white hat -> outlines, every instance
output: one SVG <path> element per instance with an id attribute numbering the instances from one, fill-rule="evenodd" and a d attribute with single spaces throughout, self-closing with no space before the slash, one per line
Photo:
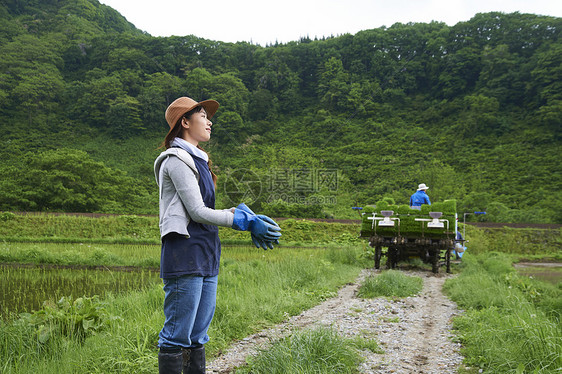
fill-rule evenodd
<path id="1" fill-rule="evenodd" d="M 428 187 L 423 183 L 421 184 L 419 184 L 418 187 L 417 191 L 424 190 L 426 190 L 430 188 Z"/>

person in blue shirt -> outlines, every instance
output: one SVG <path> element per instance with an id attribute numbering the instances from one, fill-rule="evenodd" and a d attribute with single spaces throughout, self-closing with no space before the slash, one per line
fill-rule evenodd
<path id="1" fill-rule="evenodd" d="M 416 192 L 411 196 L 409 205 L 411 206 L 409 207 L 420 207 L 424 204 L 431 205 L 430 199 L 429 198 L 426 192 L 429 188 L 423 183 L 418 185 L 418 188 Z M 419 209 L 421 208 L 416 208 Z"/>

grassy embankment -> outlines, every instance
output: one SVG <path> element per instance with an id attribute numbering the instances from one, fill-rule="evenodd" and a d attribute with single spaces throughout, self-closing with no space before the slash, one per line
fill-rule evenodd
<path id="1" fill-rule="evenodd" d="M 550 373 L 559 372 L 562 365 L 562 282 L 555 285 L 517 274 L 512 263 L 525 260 L 562 262 L 562 236 L 560 230 L 516 229 L 478 229 L 467 227 L 470 241 L 467 245 L 469 249 L 463 258 L 459 276 L 446 282 L 445 291 L 466 312 L 454 320 L 454 326 L 464 347 L 462 352 L 471 368 L 469 372 L 480 370 L 487 373 Z"/>
<path id="2" fill-rule="evenodd" d="M 468 251 L 473 254 L 481 254 L 493 252 L 501 252 L 511 257 L 514 262 L 525 261 L 523 260 L 541 261 L 562 262 L 562 229 L 512 228 L 507 227 L 501 228 L 478 228 L 473 226 L 467 225 L 466 230 L 466 235 L 469 240 L 467 244 Z"/>
<path id="3" fill-rule="evenodd" d="M 482 229 L 467 226 L 468 248 L 459 269 L 459 276 L 445 282 L 445 293 L 466 312 L 453 320 L 456 333 L 463 346 L 462 353 L 469 368 L 465 372 L 504 373 L 559 373 L 562 366 L 562 327 L 561 323 L 562 299 L 562 282 L 556 285 L 518 274 L 512 263 L 523 261 L 541 261 L 562 262 L 562 236 L 560 230 L 500 228 Z"/>
<path id="4" fill-rule="evenodd" d="M 67 243 L 100 243 L 139 244 L 160 244 L 158 218 L 153 216 L 141 216 L 129 215 L 96 217 L 46 214 L 32 215 L 18 215 L 0 212 L 0 241 L 14 242 Z M 311 246 L 337 243 L 342 244 L 359 243 L 363 242 L 358 238 L 359 224 L 350 224 L 315 222 L 299 219 L 285 219 L 278 222 L 282 229 L 281 247 L 286 246 Z M 221 242 L 226 245 L 251 245 L 249 233 L 221 227 L 220 232 Z"/>
<path id="5" fill-rule="evenodd" d="M 467 253 L 463 258 L 462 270 L 458 277 L 447 281 L 444 288 L 446 292 L 465 312 L 454 320 L 454 327 L 463 346 L 462 352 L 466 359 L 466 363 L 473 368 L 470 372 L 500 373 L 558 373 L 562 365 L 562 288 L 560 282 L 557 286 L 519 275 L 513 267 L 510 256 L 495 252 L 478 255 Z"/>

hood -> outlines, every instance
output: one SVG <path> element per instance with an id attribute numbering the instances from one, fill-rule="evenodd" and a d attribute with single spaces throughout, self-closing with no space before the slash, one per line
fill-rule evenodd
<path id="1" fill-rule="evenodd" d="M 175 148 L 170 148 L 160 154 L 157 158 L 154 163 L 154 170 L 156 182 L 159 186 L 159 183 L 160 170 L 163 163 L 169 156 L 176 156 L 192 169 L 195 173 L 199 180 L 199 174 L 196 167 L 192 157 L 188 152 L 180 148 Z"/>

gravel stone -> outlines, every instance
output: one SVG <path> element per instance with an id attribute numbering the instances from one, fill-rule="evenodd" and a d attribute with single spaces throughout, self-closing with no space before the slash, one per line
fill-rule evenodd
<path id="1" fill-rule="evenodd" d="M 384 353 L 379 354 L 366 351 L 360 352 L 364 360 L 358 371 L 365 374 L 382 373 L 409 374 L 414 373 L 456 373 L 464 358 L 460 354 L 460 344 L 451 340 L 454 336 L 451 330 L 451 318 L 460 313 L 455 303 L 449 300 L 442 292 L 443 281 L 453 276 L 448 274 L 434 274 L 430 272 L 417 270 L 404 271 L 407 275 L 420 276 L 425 281 L 421 293 L 415 296 L 394 300 L 385 298 L 361 299 L 356 296 L 360 284 L 365 277 L 380 274 L 380 270 L 364 269 L 356 281 L 341 288 L 336 296 L 276 326 L 235 342 L 224 352 L 208 363 L 207 373 L 235 373 L 235 368 L 246 364 L 246 357 L 268 348 L 272 342 L 301 329 L 322 326 L 332 327 L 341 335 L 349 338 L 358 337 L 377 340 Z"/>

